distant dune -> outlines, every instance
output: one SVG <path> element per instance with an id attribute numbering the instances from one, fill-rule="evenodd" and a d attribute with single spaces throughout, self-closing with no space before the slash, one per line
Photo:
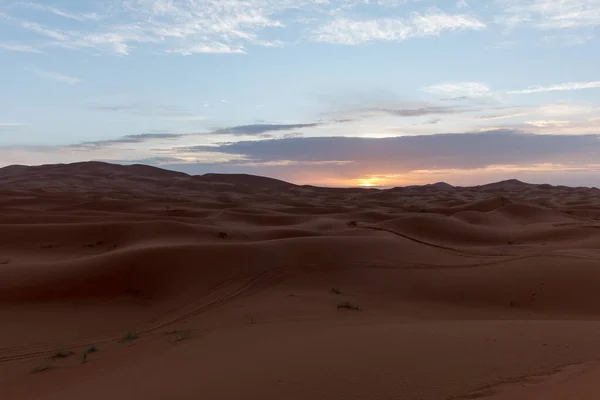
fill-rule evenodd
<path id="1" fill-rule="evenodd" d="M 507 181 L 472 187 L 455 187 L 446 183 L 385 189 L 305 187 L 261 176 L 210 174 L 194 176 L 142 165 L 123 166 L 93 162 L 33 167 L 11 166 L 0 170 L 0 399 L 87 399 L 383 399 L 597 399 L 600 392 L 596 383 L 600 364 L 600 190 Z"/>

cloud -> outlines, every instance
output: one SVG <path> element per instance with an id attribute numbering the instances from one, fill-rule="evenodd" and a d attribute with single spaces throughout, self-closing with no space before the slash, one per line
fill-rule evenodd
<path id="1" fill-rule="evenodd" d="M 5 122 L 0 122 L 0 130 L 12 130 L 20 128 L 25 126 L 28 125 L 23 123 Z"/>
<path id="2" fill-rule="evenodd" d="M 388 108 L 371 109 L 370 111 L 374 111 L 386 113 L 393 116 L 400 117 L 417 117 L 431 115 L 456 114 L 478 111 L 479 110 L 455 106 L 448 107 L 440 106 L 423 106 L 425 107 L 409 108 L 400 108 L 396 109 Z"/>
<path id="3" fill-rule="evenodd" d="M 121 141 L 125 140 L 131 142 L 140 142 L 153 139 L 172 139 L 181 137 L 186 135 L 184 134 L 162 133 L 143 133 L 145 134 L 129 135 L 125 135 Z"/>
<path id="4" fill-rule="evenodd" d="M 46 53 L 30 45 L 19 43 L 0 43 L 0 50 L 10 51 L 17 52 L 33 53 L 42 54 L 46 54 Z"/>
<path id="5" fill-rule="evenodd" d="M 558 120 L 537 120 L 533 121 L 527 121 L 524 123 L 533 126 L 542 128 L 549 127 L 559 127 L 571 124 L 571 122 L 570 121 Z"/>
<path id="6" fill-rule="evenodd" d="M 207 54 L 245 54 L 250 46 L 271 47 L 283 47 L 290 43 L 314 40 L 342 44 L 357 44 L 377 40 L 402 40 L 414 37 L 437 36 L 444 32 L 483 29 L 487 26 L 475 16 L 468 14 L 449 14 L 433 7 L 424 12 L 415 12 L 407 16 L 400 5 L 409 3 L 420 4 L 421 0 L 265 0 L 225 1 L 208 0 L 196 1 L 172 0 L 120 0 L 103 7 L 97 2 L 79 2 L 77 11 L 55 7 L 39 2 L 21 2 L 21 6 L 80 22 L 75 29 L 57 29 L 52 20 L 32 21 L 1 14 L 15 25 L 50 39 L 43 48 L 54 46 L 76 50 L 92 49 L 126 56 L 143 45 L 148 45 L 148 50 L 182 55 Z M 352 19 L 359 7 L 361 12 L 381 14 L 384 9 L 389 18 L 362 20 Z M 277 37 L 281 32 L 284 39 Z"/>
<path id="7" fill-rule="evenodd" d="M 161 133 L 142 133 L 144 134 L 128 135 L 114 139 L 101 140 L 84 142 L 82 143 L 68 146 L 72 148 L 85 149 L 93 149 L 103 147 L 109 147 L 115 145 L 121 144 L 142 143 L 154 140 L 159 140 L 163 139 L 168 140 L 176 139 L 189 135 L 187 134 Z"/>
<path id="8" fill-rule="evenodd" d="M 441 98 L 440 101 L 466 101 L 471 100 L 471 98 L 467 96 L 457 96 L 459 97 L 445 98 Z"/>
<path id="9" fill-rule="evenodd" d="M 470 7 L 467 1 L 468 0 L 458 0 L 456 3 L 456 7 L 460 9 L 467 8 L 469 8 Z"/>
<path id="10" fill-rule="evenodd" d="M 400 41 L 418 37 L 437 36 L 445 31 L 478 30 L 484 29 L 486 25 L 473 16 L 467 15 L 455 15 L 437 12 L 424 14 L 414 13 L 409 19 L 395 18 L 387 18 L 367 20 L 358 20 L 343 18 L 336 19 L 324 25 L 317 29 L 314 36 L 315 40 L 334 44 L 355 45 L 375 41 Z"/>
<path id="11" fill-rule="evenodd" d="M 493 131 L 484 133 L 470 133 L 399 137 L 379 139 L 335 137 L 301 138 L 229 143 L 218 146 L 197 146 L 178 148 L 182 152 L 197 152 L 216 151 L 256 162 L 276 161 L 283 160 L 309 162 L 334 160 L 353 161 L 358 164 L 368 163 L 369 168 L 374 166 L 406 169 L 425 168 L 473 168 L 496 164 L 511 164 L 523 162 L 537 162 L 575 160 L 575 156 L 581 159 L 596 160 L 600 146 L 600 136 L 594 135 L 571 136 L 565 135 L 540 135 L 528 134 L 517 131 Z"/>
<path id="12" fill-rule="evenodd" d="M 49 12 L 67 18 L 80 21 L 85 21 L 90 25 L 82 26 L 82 30 L 64 30 L 51 28 L 36 22 L 21 20 L 20 27 L 54 40 L 47 44 L 75 50 L 87 49 L 108 50 L 122 56 L 131 54 L 134 45 L 150 43 L 163 47 L 165 52 L 182 54 L 213 53 L 240 53 L 244 42 L 270 46 L 273 44 L 258 39 L 252 30 L 277 25 L 276 21 L 268 22 L 267 18 L 260 15 L 260 5 L 253 2 L 200 3 L 192 2 L 177 2 L 158 0 L 128 0 L 120 7 L 116 4 L 112 13 L 120 15 L 119 22 L 97 24 L 102 17 L 95 13 L 74 13 L 35 3 L 24 3 L 29 7 Z"/>
<path id="13" fill-rule="evenodd" d="M 260 166 L 265 167 L 293 166 L 325 166 L 330 165 L 341 166 L 348 165 L 354 163 L 354 161 L 349 161 L 345 160 L 343 161 L 337 160 L 315 161 L 297 161 L 289 160 L 267 161 L 260 161 L 260 162 L 245 160 L 239 160 L 234 162 L 239 166 L 250 167 L 256 167 Z"/>
<path id="14" fill-rule="evenodd" d="M 151 157 L 136 159 L 125 159 L 121 160 L 111 159 L 103 159 L 93 160 L 96 161 L 112 163 L 129 165 L 134 164 L 140 164 L 157 166 L 161 166 L 166 164 L 181 163 L 185 163 L 187 160 L 175 157 L 162 157 L 158 156 L 156 157 Z"/>
<path id="15" fill-rule="evenodd" d="M 565 35 L 546 35 L 544 38 L 544 42 L 548 44 L 554 45 L 556 44 L 566 46 L 575 46 L 584 44 L 588 42 L 594 38 L 594 36 L 589 34 L 569 34 Z"/>
<path id="16" fill-rule="evenodd" d="M 197 54 L 248 54 L 241 48 L 235 48 L 231 47 L 221 44 L 217 44 L 212 46 L 204 44 L 200 45 L 194 45 L 189 47 L 176 49 L 166 51 L 169 53 L 177 53 L 186 56 Z"/>
<path id="17" fill-rule="evenodd" d="M 442 83 L 429 86 L 421 89 L 422 91 L 433 94 L 447 96 L 452 96 L 451 99 L 466 99 L 474 97 L 482 97 L 491 95 L 491 90 L 489 86 L 483 83 L 475 82 L 457 82 L 455 83 Z"/>
<path id="18" fill-rule="evenodd" d="M 26 2 L 22 2 L 17 4 L 36 10 L 48 12 L 68 19 L 75 20 L 80 22 L 92 20 L 96 21 L 100 19 L 99 15 L 95 13 L 72 13 L 59 9 L 55 7 L 44 5 L 38 3 Z"/>
<path id="19" fill-rule="evenodd" d="M 507 94 L 529 94 L 546 92 L 561 91 L 568 91 L 600 88 L 600 81 L 591 81 L 589 82 L 577 82 L 565 83 L 548 86 L 535 86 L 522 90 L 518 90 L 508 91 Z"/>
<path id="20" fill-rule="evenodd" d="M 442 96 L 451 96 L 440 100 L 468 100 L 474 98 L 479 98 L 494 95 L 492 89 L 486 84 L 478 82 L 456 82 L 454 83 L 442 83 L 429 86 L 422 88 L 421 91 Z M 600 81 L 589 81 L 587 82 L 573 82 L 550 85 L 551 86 L 532 86 L 525 89 L 505 91 L 505 94 L 515 95 L 516 94 L 528 94 L 558 91 L 568 91 L 600 88 Z"/>
<path id="21" fill-rule="evenodd" d="M 259 124 L 236 126 L 217 130 L 211 133 L 216 134 L 230 134 L 238 136 L 247 135 L 259 135 L 270 132 L 281 131 L 287 131 L 295 129 L 316 127 L 322 125 L 321 123 L 309 123 L 307 124 Z"/>
<path id="22" fill-rule="evenodd" d="M 593 27 L 600 26 L 600 0 L 499 0 L 498 3 L 504 6 L 504 13 L 497 18 L 497 22 L 510 26 L 521 24 L 531 24 L 540 29 L 555 29 L 578 28 Z"/>
<path id="23" fill-rule="evenodd" d="M 65 41 L 70 39 L 70 35 L 68 33 L 53 29 L 45 27 L 39 24 L 34 22 L 22 21 L 21 26 L 25 29 L 32 31 L 44 36 L 57 40 L 61 41 Z"/>
<path id="24" fill-rule="evenodd" d="M 82 82 L 83 81 L 79 78 L 59 73 L 48 71 L 33 67 L 29 67 L 25 69 L 41 78 L 50 80 L 71 85 L 74 85 Z"/>
<path id="25" fill-rule="evenodd" d="M 268 28 L 280 28 L 285 26 L 273 16 L 281 11 L 294 8 L 293 4 L 287 1 L 264 0 L 234 1 L 206 1 L 208 2 L 157 0 L 129 0 L 126 5 L 136 23 L 141 24 L 145 33 L 158 39 L 162 42 L 171 41 L 180 45 L 166 50 L 167 52 L 185 55 L 200 54 L 243 54 L 244 44 L 251 44 L 259 46 L 270 46 L 271 42 L 260 39 L 259 33 Z"/>
<path id="26" fill-rule="evenodd" d="M 510 119 L 525 116 L 528 114 L 524 113 L 515 113 L 513 114 L 493 115 L 482 116 L 478 117 L 478 119 L 487 121 L 498 120 Z"/>
<path id="27" fill-rule="evenodd" d="M 135 104 L 117 105 L 90 105 L 89 109 L 97 111 L 119 113 L 151 117 L 159 117 L 169 119 L 185 121 L 201 121 L 206 119 L 206 117 L 194 114 L 181 108 L 140 103 L 133 103 Z"/>
<path id="28" fill-rule="evenodd" d="M 97 48 L 107 48 L 119 55 L 125 56 L 130 54 L 131 50 L 130 42 L 139 44 L 148 43 L 161 43 L 161 37 L 153 35 L 138 24 L 132 25 L 122 25 L 115 27 L 109 32 L 91 33 L 78 36 L 73 36 L 68 42 L 62 43 L 67 46 L 71 46 L 75 48 L 84 48 L 88 47 Z"/>
<path id="29" fill-rule="evenodd" d="M 304 136 L 302 133 L 298 132 L 290 132 L 292 133 L 287 133 L 281 136 L 282 139 L 286 139 L 299 138 Z"/>
<path id="30" fill-rule="evenodd" d="M 600 111 L 600 108 L 582 105 L 566 103 L 559 103 L 555 104 L 548 104 L 536 107 L 536 111 L 537 111 L 546 116 L 556 117 L 575 116 L 582 116 L 591 114 Z"/>

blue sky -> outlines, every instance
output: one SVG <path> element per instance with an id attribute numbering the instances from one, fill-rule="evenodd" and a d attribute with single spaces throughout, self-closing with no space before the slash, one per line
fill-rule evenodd
<path id="1" fill-rule="evenodd" d="M 600 57 L 598 35 L 600 0 L 180 0 L 62 0 L 37 2 L 0 0 L 0 166 L 100 160 L 128 163 L 141 162 L 192 173 L 217 172 L 244 172 L 277 177 L 295 182 L 339 186 L 369 185 L 390 186 L 443 180 L 457 184 L 472 184 L 515 177 L 531 181 L 600 187 Z"/>

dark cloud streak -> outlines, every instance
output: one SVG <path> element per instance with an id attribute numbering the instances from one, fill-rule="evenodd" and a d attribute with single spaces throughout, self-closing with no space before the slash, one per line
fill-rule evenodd
<path id="1" fill-rule="evenodd" d="M 184 152 L 217 152 L 233 155 L 257 162 L 264 162 L 284 160 L 302 162 L 315 162 L 332 160 L 353 161 L 355 168 L 365 170 L 408 171 L 418 169 L 482 168 L 492 165 L 512 165 L 542 163 L 596 163 L 600 152 L 600 135 L 537 135 L 514 131 L 505 130 L 482 133 L 469 133 L 399 137 L 378 139 L 341 137 L 297 138 L 255 141 L 244 141 L 225 144 L 217 147 L 205 146 L 195 146 L 178 149 Z"/>
<path id="2" fill-rule="evenodd" d="M 377 111 L 389 114 L 398 117 L 417 117 L 431 115 L 456 114 L 464 113 L 469 112 L 476 112 L 481 110 L 462 107 L 453 106 L 449 107 L 435 106 L 430 106 L 426 107 L 416 108 L 394 109 L 385 108 L 375 109 L 371 111 Z"/>
<path id="3" fill-rule="evenodd" d="M 323 124 L 321 123 L 309 123 L 305 124 L 257 124 L 236 126 L 232 127 L 215 130 L 210 134 L 231 134 L 236 136 L 253 135 L 261 135 L 269 132 L 286 131 L 296 129 L 317 127 Z"/>
<path id="4" fill-rule="evenodd" d="M 127 135 L 120 138 L 95 141 L 85 142 L 79 144 L 71 145 L 72 148 L 90 149 L 95 149 L 103 147 L 107 147 L 118 144 L 126 144 L 141 143 L 153 140 L 167 139 L 176 139 L 181 137 L 188 136 L 188 134 L 160 133 L 143 133 L 145 134 Z"/>

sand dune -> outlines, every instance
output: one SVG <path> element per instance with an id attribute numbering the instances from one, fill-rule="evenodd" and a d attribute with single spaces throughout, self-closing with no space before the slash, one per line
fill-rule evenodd
<path id="1" fill-rule="evenodd" d="M 35 167 L 14 166 L 0 169 L 0 399 L 402 399 L 464 399 L 486 397 L 501 399 L 596 399 L 600 344 L 600 190 L 529 184 L 513 180 L 474 187 L 453 187 L 445 183 L 390 189 L 334 189 L 300 186 L 264 177 L 214 174 L 195 176 L 144 166 L 116 166 L 99 162 Z"/>

